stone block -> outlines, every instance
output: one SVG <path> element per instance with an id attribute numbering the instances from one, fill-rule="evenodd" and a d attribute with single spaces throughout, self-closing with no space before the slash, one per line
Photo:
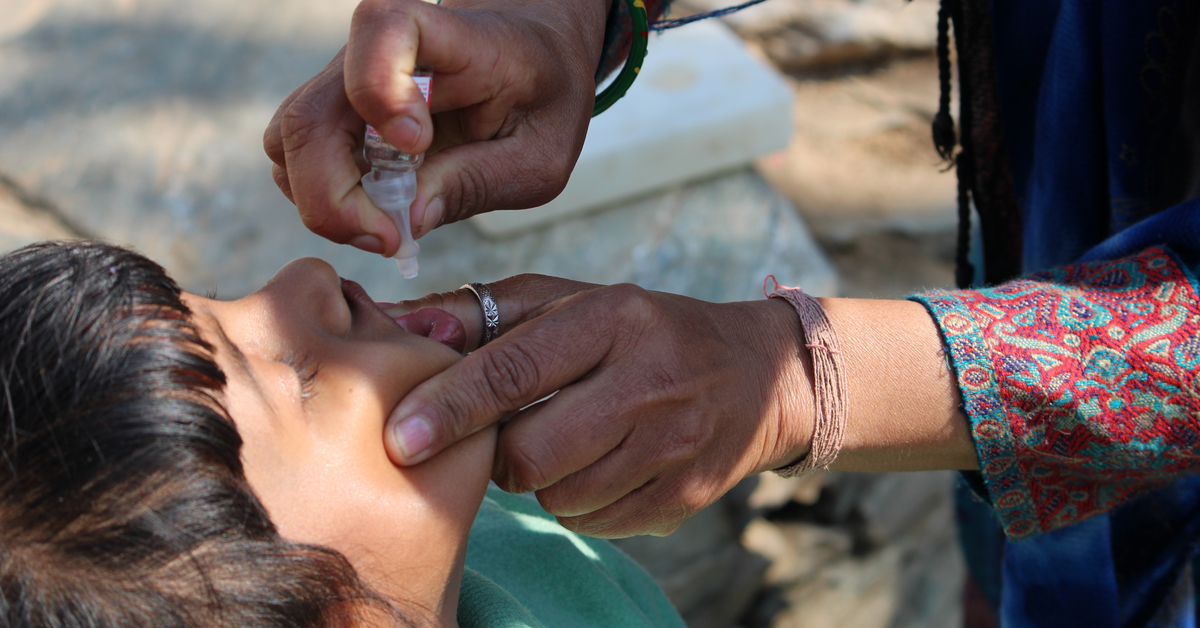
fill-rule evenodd
<path id="1" fill-rule="evenodd" d="M 881 544 L 890 542 L 920 523 L 941 505 L 950 503 L 952 472 L 913 472 L 872 475 L 873 481 L 863 492 L 856 505 L 862 521 L 864 534 L 868 543 Z"/>
<path id="2" fill-rule="evenodd" d="M 773 272 L 781 283 L 803 286 L 813 294 L 834 295 L 837 289 L 836 275 L 792 206 L 751 169 L 744 170 L 681 186 L 660 194 L 501 241 L 484 238 L 466 224 L 440 229 L 422 240 L 422 276 L 406 284 L 399 284 L 392 261 L 370 259 L 389 267 L 386 276 L 393 287 L 413 295 L 459 286 L 468 281 L 489 281 L 522 272 L 542 273 L 602 284 L 629 282 L 651 289 L 681 294 L 710 301 L 761 300 L 763 277 Z"/>
<path id="3" fill-rule="evenodd" d="M 962 595 L 966 574 L 966 566 L 959 547 L 953 516 L 953 502 L 948 499 L 933 503 L 927 517 L 899 542 L 910 549 L 901 567 L 899 579 L 905 586 L 903 596 L 904 602 L 897 610 L 891 628 L 957 628 L 963 625 Z"/>
<path id="4" fill-rule="evenodd" d="M 0 252 L 8 251 L 37 241 L 74 238 L 80 235 L 44 208 L 38 207 L 34 199 L 23 199 L 16 189 L 0 180 Z"/>
<path id="5" fill-rule="evenodd" d="M 829 480 L 829 473 L 808 473 L 789 478 L 785 478 L 774 473 L 763 473 L 758 478 L 758 483 L 748 497 L 748 504 L 751 509 L 766 510 L 776 509 L 791 501 L 810 506 L 816 503 L 822 490 Z"/>
<path id="6" fill-rule="evenodd" d="M 157 0 L 0 0 L 0 15 L 20 17 L 15 23 L 6 23 L 0 43 L 0 171 L 24 189 L 43 200 L 84 232 L 135 247 L 163 264 L 186 286 L 196 291 L 218 286 L 233 297 L 268 279 L 280 257 L 323 256 L 340 248 L 303 232 L 295 212 L 270 179 L 270 163 L 262 149 L 262 132 L 279 102 L 327 63 L 345 40 L 355 0 L 267 0 L 249 3 L 229 0 L 182 4 Z"/>
<path id="7" fill-rule="evenodd" d="M 770 616 L 761 613 L 756 624 L 778 628 L 807 628 L 829 626 L 875 626 L 893 628 L 951 628 L 961 625 L 961 593 L 965 570 L 954 532 L 948 473 L 875 474 L 831 473 L 827 500 L 822 499 L 828 522 L 822 525 L 788 521 L 753 520 L 742 535 L 744 546 L 767 557 L 772 567 L 767 571 L 768 595 L 757 604 L 760 610 L 776 609 Z"/>
<path id="8" fill-rule="evenodd" d="M 737 619 L 745 613 L 748 605 L 753 601 L 763 584 L 763 577 L 768 564 L 763 557 L 743 551 L 732 551 L 738 546 L 734 545 L 726 552 L 735 556 L 731 564 L 721 565 L 728 569 L 725 586 L 709 595 L 697 601 L 683 616 L 689 628 L 727 628 L 734 625 Z"/>
<path id="9" fill-rule="evenodd" d="M 840 628 L 851 626 L 858 628 L 889 628 L 891 621 L 902 601 L 896 576 L 903 552 L 897 547 L 890 547 L 865 558 L 847 558 L 827 563 L 813 578 L 783 589 L 782 596 L 787 605 L 770 623 L 771 628 Z"/>
<path id="10" fill-rule="evenodd" d="M 727 626 L 744 611 L 761 586 L 768 565 L 764 558 L 746 551 L 738 542 L 738 530 L 729 510 L 724 503 L 719 502 L 683 522 L 676 531 L 665 537 L 639 536 L 615 540 L 615 544 L 646 568 L 687 621 L 691 628 L 716 628 Z"/>
<path id="11" fill-rule="evenodd" d="M 815 42 L 811 55 L 829 54 L 829 48 L 856 46 L 864 50 L 883 49 L 894 51 L 932 50 L 936 43 L 936 21 L 938 1 L 932 0 L 774 0 L 728 15 L 721 19 L 740 33 L 750 36 L 777 33 L 788 30 L 804 33 Z M 727 6 L 716 0 L 687 0 L 687 5 L 698 10 L 712 10 Z M 800 63 L 811 67 L 811 63 L 800 59 Z M 833 64 L 847 62 L 834 59 Z"/>
<path id="12" fill-rule="evenodd" d="M 854 541 L 849 529 L 800 523 L 788 523 L 775 522 L 760 518 L 750 522 L 742 536 L 742 543 L 748 549 L 766 558 L 770 565 L 765 577 L 767 583 L 776 586 L 786 586 L 812 579 L 829 563 L 847 558 L 852 552 Z"/>

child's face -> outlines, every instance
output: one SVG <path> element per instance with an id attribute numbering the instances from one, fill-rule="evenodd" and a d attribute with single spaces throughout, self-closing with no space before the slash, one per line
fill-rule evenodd
<path id="1" fill-rule="evenodd" d="M 242 452 L 247 478 L 285 538 L 328 546 L 343 552 L 376 591 L 425 607 L 444 618 L 453 616 L 467 533 L 481 501 L 491 469 L 495 430 L 485 430 L 415 468 L 398 468 L 391 463 L 383 447 L 384 420 L 407 392 L 460 357 L 456 351 L 428 338 L 408 333 L 385 314 L 357 284 L 341 281 L 331 266 L 317 259 L 301 259 L 285 266 L 259 291 L 238 301 L 220 302 L 189 294 L 184 297 L 204 338 L 216 347 L 216 360 L 228 378 L 225 403 L 245 443 Z"/>

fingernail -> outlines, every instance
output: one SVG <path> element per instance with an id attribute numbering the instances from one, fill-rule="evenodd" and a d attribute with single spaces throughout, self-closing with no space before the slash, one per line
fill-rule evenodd
<path id="1" fill-rule="evenodd" d="M 408 117 L 402 117 L 389 121 L 385 126 L 387 136 L 393 145 L 399 147 L 409 147 L 413 145 L 420 139 L 421 131 L 420 124 L 412 118 Z"/>
<path id="2" fill-rule="evenodd" d="M 382 242 L 378 237 L 371 235 L 361 235 L 353 238 L 347 243 L 350 245 L 365 251 L 378 254 L 382 254 L 383 250 L 383 246 Z"/>
<path id="3" fill-rule="evenodd" d="M 427 233 L 440 225 L 443 218 L 444 208 L 441 197 L 435 197 L 427 203 L 424 209 L 424 213 L 419 224 L 422 233 Z"/>
<path id="4" fill-rule="evenodd" d="M 393 438 L 407 459 L 412 460 L 426 450 L 431 442 L 431 431 L 426 420 L 419 416 L 413 416 L 394 423 L 392 428 Z"/>

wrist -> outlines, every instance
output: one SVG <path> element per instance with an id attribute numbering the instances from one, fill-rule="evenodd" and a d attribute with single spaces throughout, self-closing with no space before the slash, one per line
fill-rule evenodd
<path id="1" fill-rule="evenodd" d="M 854 299 L 821 299 L 831 321 L 842 338 L 843 378 L 849 394 L 850 413 L 842 454 L 832 468 L 839 470 L 878 472 L 977 468 L 975 454 L 956 379 L 944 355 L 940 333 L 925 308 L 911 301 Z"/>
<path id="2" fill-rule="evenodd" d="M 791 304 L 781 299 L 767 299 L 752 304 L 758 312 L 756 341 L 759 347 L 756 363 L 762 367 L 760 376 L 768 410 L 764 423 L 771 429 L 764 439 L 761 458 L 754 472 L 765 472 L 789 465 L 807 456 L 811 448 L 814 423 L 813 361 L 805 343 L 805 335 L 798 314 Z"/>
<path id="3" fill-rule="evenodd" d="M 840 454 L 830 468 L 852 471 L 890 471 L 977 468 L 968 423 L 960 408 L 961 401 L 955 379 L 943 355 L 939 333 L 925 309 L 912 302 L 853 299 L 817 299 L 840 340 L 837 350 L 838 387 L 843 388 L 848 412 L 842 417 L 824 417 L 844 421 Z M 809 344 L 821 344 L 813 329 L 806 332 L 794 307 L 782 299 L 769 299 L 762 307 L 769 316 L 762 327 L 771 335 L 760 340 L 776 344 L 762 364 L 777 364 L 771 375 L 771 406 L 778 408 L 773 422 L 778 432 L 770 447 L 764 447 L 760 472 L 793 465 L 812 454 L 814 427 L 817 422 L 814 385 L 818 384 L 811 350 Z M 822 407 L 832 408 L 827 398 Z"/>

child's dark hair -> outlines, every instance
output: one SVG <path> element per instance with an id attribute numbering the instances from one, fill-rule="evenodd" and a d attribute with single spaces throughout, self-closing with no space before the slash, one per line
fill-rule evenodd
<path id="1" fill-rule="evenodd" d="M 160 266 L 129 250 L 92 242 L 40 243 L 0 256 L 0 417 L 0 626 L 123 627 L 206 626 L 318 626 L 348 624 L 364 604 L 393 613 L 363 585 L 346 559 L 332 550 L 282 540 L 245 479 L 239 455 L 241 440 L 221 403 L 225 377 L 212 358 L 213 348 L 199 336 L 177 287 Z"/>

